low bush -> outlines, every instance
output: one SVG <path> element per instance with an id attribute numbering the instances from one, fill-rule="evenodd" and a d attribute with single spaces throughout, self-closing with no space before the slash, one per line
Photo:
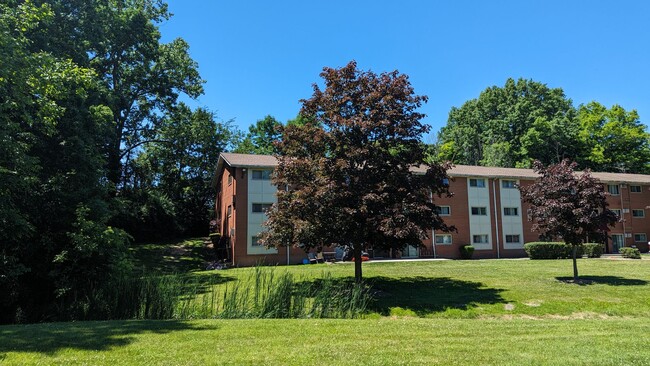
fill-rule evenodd
<path id="1" fill-rule="evenodd" d="M 604 252 L 604 245 L 601 243 L 585 243 L 582 245 L 584 253 L 588 258 L 600 258 Z"/>
<path id="2" fill-rule="evenodd" d="M 529 257 L 532 259 L 567 259 L 572 258 L 572 245 L 561 242 L 532 242 L 524 244 L 524 249 Z M 584 249 L 581 244 L 577 249 L 576 257 L 581 258 L 584 253 Z"/>
<path id="3" fill-rule="evenodd" d="M 461 257 L 463 259 L 471 259 L 473 255 L 475 249 L 473 246 L 469 245 L 464 245 L 459 248 Z"/>
<path id="4" fill-rule="evenodd" d="M 648 253 L 650 248 L 649 244 L 647 243 L 640 243 L 639 242 L 635 243 L 635 245 L 640 252 L 641 253 Z"/>
<path id="5" fill-rule="evenodd" d="M 629 247 L 619 248 L 619 252 L 624 258 L 637 259 L 641 259 L 640 251 L 636 248 Z"/>

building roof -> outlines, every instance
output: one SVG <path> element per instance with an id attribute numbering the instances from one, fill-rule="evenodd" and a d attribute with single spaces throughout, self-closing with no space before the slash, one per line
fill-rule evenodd
<path id="1" fill-rule="evenodd" d="M 455 165 L 448 171 L 449 177 L 476 177 L 499 178 L 526 179 L 536 179 L 539 175 L 530 169 L 492 167 L 459 165 Z M 217 169 L 218 174 L 224 162 L 233 167 L 253 168 L 257 167 L 262 168 L 272 168 L 278 165 L 277 159 L 274 156 L 268 155 L 242 154 L 232 153 L 221 153 Z M 598 172 L 592 172 L 592 176 L 604 182 L 650 184 L 650 175 L 620 173 Z M 425 167 L 418 167 L 413 170 L 417 172 L 425 172 Z"/>

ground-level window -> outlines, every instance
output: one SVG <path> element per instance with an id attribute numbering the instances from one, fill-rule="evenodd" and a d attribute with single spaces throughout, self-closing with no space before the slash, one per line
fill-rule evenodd
<path id="1" fill-rule="evenodd" d="M 255 213 L 264 213 L 268 211 L 272 205 L 271 203 L 253 203 L 252 206 L 252 212 Z"/>
<path id="2" fill-rule="evenodd" d="M 645 233 L 637 233 L 635 234 L 634 235 L 634 240 L 635 242 L 639 242 L 646 243 L 647 241 L 647 237 Z"/>
<path id="3" fill-rule="evenodd" d="M 438 206 L 437 211 L 438 215 L 443 216 L 447 216 L 451 215 L 451 210 L 450 206 Z"/>
<path id="4" fill-rule="evenodd" d="M 512 188 L 516 188 L 516 181 L 512 180 L 502 180 L 502 188 L 508 188 L 508 189 Z"/>
<path id="5" fill-rule="evenodd" d="M 445 245 L 452 244 L 452 235 L 450 234 L 439 234 L 435 235 L 435 242 L 436 244 Z"/>
<path id="6" fill-rule="evenodd" d="M 255 180 L 270 180 L 271 178 L 271 170 L 252 170 L 252 179 Z"/>
<path id="7" fill-rule="evenodd" d="M 505 237 L 506 243 L 520 243 L 520 235 L 506 235 Z"/>
<path id="8" fill-rule="evenodd" d="M 632 217 L 638 218 L 642 218 L 645 217 L 645 213 L 643 209 L 633 209 L 632 212 Z"/>
<path id="9" fill-rule="evenodd" d="M 608 192 L 613 195 L 618 195 L 620 194 L 619 185 L 609 185 L 608 183 L 607 188 Z"/>
<path id="10" fill-rule="evenodd" d="M 227 217 L 230 217 L 232 214 L 232 207 L 230 204 L 227 208 Z"/>
<path id="11" fill-rule="evenodd" d="M 516 207 L 504 207 L 504 216 L 518 216 L 518 208 Z"/>
<path id="12" fill-rule="evenodd" d="M 635 193 L 641 193 L 642 191 L 642 189 L 640 185 L 631 185 L 630 188 L 630 192 Z"/>
<path id="13" fill-rule="evenodd" d="M 481 234 L 477 235 L 473 235 L 473 241 L 472 239 L 473 244 L 487 244 L 489 243 L 487 234 Z"/>
<path id="14" fill-rule="evenodd" d="M 471 187 L 485 188 L 485 179 L 469 179 L 470 188 Z"/>
<path id="15" fill-rule="evenodd" d="M 262 246 L 262 243 L 260 241 L 260 237 L 258 236 L 252 236 L 251 241 L 251 245 L 254 246 Z"/>
<path id="16" fill-rule="evenodd" d="M 486 207 L 471 207 L 471 211 L 472 215 L 477 215 L 486 216 L 487 214 L 487 212 Z"/>

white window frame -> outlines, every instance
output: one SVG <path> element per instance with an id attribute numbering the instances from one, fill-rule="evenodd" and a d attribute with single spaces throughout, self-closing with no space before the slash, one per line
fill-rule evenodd
<path id="1" fill-rule="evenodd" d="M 475 244 L 489 244 L 489 235 L 487 234 L 475 234 L 473 235 L 472 236 L 472 243 Z M 477 241 L 476 239 L 478 238 L 479 240 Z M 485 239 L 485 241 L 482 240 Z"/>
<path id="2" fill-rule="evenodd" d="M 635 218 L 644 218 L 645 216 L 645 210 L 643 209 L 632 209 L 632 217 Z M 640 212 L 641 213 L 640 217 L 639 215 L 635 215 L 635 212 L 638 213 Z"/>
<path id="3" fill-rule="evenodd" d="M 453 238 L 451 234 L 436 234 L 435 237 L 434 241 L 436 245 L 451 245 L 453 242 Z M 442 241 L 438 241 L 438 238 L 442 238 Z M 445 239 L 448 238 L 448 241 Z"/>
<path id="4" fill-rule="evenodd" d="M 254 180 L 261 180 L 266 181 L 271 179 L 271 170 L 258 169 L 254 169 L 251 173 L 251 179 Z"/>
<path id="5" fill-rule="evenodd" d="M 505 242 L 509 244 L 520 244 L 521 242 L 521 238 L 519 234 L 506 234 L 505 237 Z M 512 240 L 516 237 L 517 240 L 516 241 Z"/>
<path id="6" fill-rule="evenodd" d="M 252 203 L 251 210 L 252 213 L 257 214 L 264 214 L 271 208 L 272 204 L 273 203 L 259 202 L 254 202 L 256 203 Z M 256 209 L 256 205 L 260 205 L 257 207 L 261 208 L 261 211 L 257 210 Z"/>
<path id="7" fill-rule="evenodd" d="M 476 216 L 487 216 L 487 208 L 485 207 L 476 207 L 472 206 L 470 210 L 471 215 Z M 474 210 L 476 209 L 478 213 L 474 213 Z"/>
<path id="8" fill-rule="evenodd" d="M 251 237 L 251 246 L 255 247 L 259 247 L 263 246 L 259 241 L 259 236 L 255 235 Z"/>
<path id="9" fill-rule="evenodd" d="M 506 216 L 519 216 L 519 212 L 518 207 L 504 207 L 503 210 L 503 215 Z M 515 211 L 514 212 L 514 213 L 511 212 Z M 509 212 L 511 213 L 508 213 Z"/>
<path id="10" fill-rule="evenodd" d="M 607 184 L 607 191 L 612 195 L 620 195 L 620 186 L 617 184 Z"/>
<path id="11" fill-rule="evenodd" d="M 442 205 L 438 206 L 438 215 L 441 216 L 450 216 L 451 214 L 451 206 L 445 205 Z M 447 209 L 447 213 L 445 213 L 443 212 L 443 208 L 445 208 Z"/>
<path id="12" fill-rule="evenodd" d="M 485 179 L 481 178 L 471 178 L 470 177 L 469 182 L 470 187 L 479 188 L 485 188 L 486 186 L 486 184 Z"/>
<path id="13" fill-rule="evenodd" d="M 634 241 L 636 242 L 643 243 L 647 243 L 647 237 L 646 233 L 635 233 L 634 236 Z M 637 240 L 637 236 L 640 236 L 641 236 L 642 234 L 642 238 L 640 237 Z"/>
<path id="14" fill-rule="evenodd" d="M 507 189 L 515 189 L 517 184 L 516 180 L 502 180 L 502 188 Z"/>
<path id="15" fill-rule="evenodd" d="M 630 185 L 630 192 L 633 193 L 642 193 L 642 186 L 640 185 Z M 638 187 L 638 190 L 635 189 Z"/>

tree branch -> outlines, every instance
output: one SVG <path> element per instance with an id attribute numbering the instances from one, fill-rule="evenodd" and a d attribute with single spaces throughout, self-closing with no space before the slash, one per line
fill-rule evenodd
<path id="1" fill-rule="evenodd" d="M 125 149 L 120 155 L 120 160 L 127 154 L 131 151 L 139 146 L 150 143 L 161 143 L 170 144 L 174 143 L 172 141 L 164 140 L 159 140 L 155 139 L 153 140 L 149 140 L 141 141 Z"/>

